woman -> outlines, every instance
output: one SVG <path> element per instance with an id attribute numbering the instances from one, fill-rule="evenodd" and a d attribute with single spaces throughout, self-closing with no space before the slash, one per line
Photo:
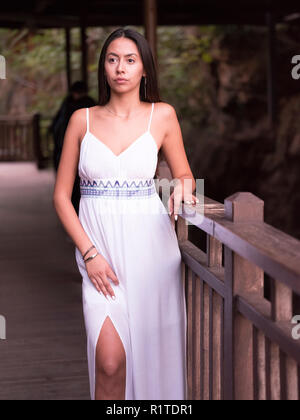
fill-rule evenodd
<path id="1" fill-rule="evenodd" d="M 195 188 L 195 182 L 185 152 L 180 128 L 174 107 L 160 101 L 154 62 L 149 44 L 143 36 L 134 30 L 119 28 L 110 35 L 104 44 L 100 55 L 98 76 L 99 88 L 99 102 L 97 106 L 75 111 L 70 120 L 66 133 L 53 196 L 55 209 L 66 230 L 76 245 L 75 254 L 78 267 L 83 279 L 82 287 L 84 317 L 87 335 L 87 349 L 91 398 L 98 400 L 127 399 L 186 399 L 186 362 L 185 345 L 186 325 L 185 300 L 181 274 L 181 256 L 174 227 L 174 218 L 184 197 L 194 203 L 198 200 L 192 193 Z M 168 208 L 171 218 L 156 191 L 153 176 L 156 170 L 158 150 L 162 149 L 177 184 L 168 201 Z M 81 196 L 78 218 L 70 202 L 73 183 L 78 170 L 81 181 Z M 189 180 L 187 189 L 185 179 Z"/>

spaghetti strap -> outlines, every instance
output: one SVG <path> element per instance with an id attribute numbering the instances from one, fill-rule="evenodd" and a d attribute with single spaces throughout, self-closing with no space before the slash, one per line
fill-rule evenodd
<path id="1" fill-rule="evenodd" d="M 150 117 L 148 126 L 148 130 L 147 130 L 149 133 L 150 129 L 152 118 L 153 111 L 154 107 L 154 103 L 152 103 L 152 108 Z"/>
<path id="2" fill-rule="evenodd" d="M 89 108 L 86 108 L 86 125 L 87 129 L 86 130 L 88 134 L 89 131 Z"/>

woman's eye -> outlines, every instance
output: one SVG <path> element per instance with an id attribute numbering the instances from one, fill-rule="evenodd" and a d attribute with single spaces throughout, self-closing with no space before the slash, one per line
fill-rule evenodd
<path id="1" fill-rule="evenodd" d="M 128 59 L 130 63 L 134 63 L 136 61 L 133 59 Z M 108 61 L 111 62 L 113 62 L 111 61 L 116 59 L 113 58 L 109 58 Z"/>

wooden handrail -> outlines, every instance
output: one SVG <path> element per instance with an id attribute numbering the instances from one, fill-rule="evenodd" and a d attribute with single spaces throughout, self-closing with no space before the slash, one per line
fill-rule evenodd
<path id="1" fill-rule="evenodd" d="M 187 345 L 188 399 L 299 399 L 299 389 L 300 341 L 293 338 L 292 331 L 293 303 L 293 294 L 300 294 L 300 241 L 263 222 L 263 201 L 249 193 L 237 193 L 226 199 L 224 205 L 205 197 L 196 207 L 183 203 L 176 227 L 176 231 L 182 256 L 182 276 L 186 292 L 188 330 Z M 189 225 L 194 225 L 206 233 L 207 247 L 206 253 L 189 241 Z M 264 274 L 271 276 L 271 294 L 268 300 L 264 293 Z"/>
<path id="2" fill-rule="evenodd" d="M 11 115 L 0 116 L 0 161 L 36 161 L 38 168 L 40 169 L 45 167 L 45 160 L 42 150 L 40 128 L 40 114 L 36 114 L 32 115 L 27 115 L 9 116 Z"/>
<path id="3" fill-rule="evenodd" d="M 199 205 L 195 207 L 184 204 L 182 213 L 180 216 L 187 221 L 221 242 L 239 255 L 252 262 L 262 269 L 271 276 L 276 277 L 279 281 L 283 282 L 300 295 L 300 241 L 264 222 L 231 222 L 225 215 L 224 205 L 216 202 L 204 196 L 204 206 Z M 191 208 L 195 214 L 191 215 Z M 185 208 L 189 208 L 188 212 L 184 210 Z"/>

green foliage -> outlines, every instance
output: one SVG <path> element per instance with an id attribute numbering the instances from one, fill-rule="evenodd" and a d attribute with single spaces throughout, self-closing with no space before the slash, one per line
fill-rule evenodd
<path id="1" fill-rule="evenodd" d="M 213 26 L 188 28 L 180 27 L 158 27 L 158 46 L 159 80 L 162 99 L 172 104 L 176 109 L 181 118 L 189 120 L 191 124 L 200 124 L 208 119 L 210 105 L 213 99 L 214 93 L 213 85 L 209 79 L 210 71 L 210 66 L 213 62 L 213 42 L 215 38 L 221 36 L 220 30 Z M 64 30 L 55 29 L 49 30 L 41 30 L 31 33 L 27 30 L 8 30 L 0 29 L 0 47 L 7 60 L 9 69 L 9 78 L 24 86 L 30 86 L 32 93 L 28 105 L 28 112 L 39 110 L 43 115 L 54 115 L 66 93 L 65 54 L 65 35 Z M 100 52 L 105 39 L 116 27 L 105 28 L 88 28 L 87 33 L 89 49 L 89 61 L 88 66 L 90 95 L 98 100 L 97 72 Z M 81 78 L 81 47 L 80 30 L 76 28 L 71 30 L 71 56 L 72 82 Z M 144 34 L 144 27 L 131 27 Z"/>
<path id="2" fill-rule="evenodd" d="M 163 99 L 173 104 L 177 110 L 182 119 L 188 118 L 191 124 L 198 124 L 207 119 L 209 110 L 206 104 L 212 101 L 213 91 L 209 85 L 208 80 L 208 69 L 213 60 L 212 53 L 214 35 L 210 29 L 200 28 L 195 28 L 195 33 L 186 33 L 183 27 L 160 27 L 158 30 L 158 55 L 160 86 Z"/>
<path id="3" fill-rule="evenodd" d="M 16 87 L 29 87 L 32 92 L 31 100 L 29 101 L 28 112 L 36 111 L 37 109 L 44 114 L 53 114 L 63 96 L 61 90 L 61 79 L 56 76 L 64 75 L 65 67 L 64 38 L 64 33 L 58 29 L 38 31 L 34 33 L 30 33 L 27 29 L 22 31 L 16 30 L 10 31 L 2 29 L 0 34 L 1 44 L 1 49 L 6 59 L 8 68 L 7 72 L 9 80 L 16 82 Z M 57 95 L 52 94 L 56 89 Z"/>

